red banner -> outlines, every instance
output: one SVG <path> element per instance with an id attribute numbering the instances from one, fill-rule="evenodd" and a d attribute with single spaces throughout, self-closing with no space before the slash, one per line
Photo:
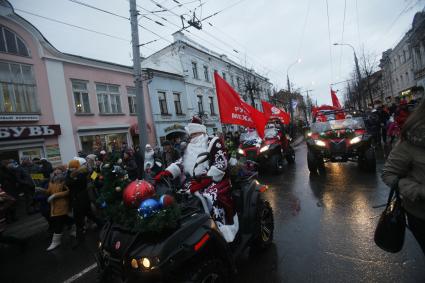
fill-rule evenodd
<path id="1" fill-rule="evenodd" d="M 278 119 L 284 124 L 288 125 L 290 122 L 290 115 L 281 109 L 265 101 L 261 101 L 262 103 L 263 108 L 265 117 L 268 119 L 266 120 L 273 119 Z"/>
<path id="2" fill-rule="evenodd" d="M 331 89 L 331 93 L 332 103 L 333 106 L 340 109 L 341 108 L 342 108 L 340 104 L 339 100 L 336 94 L 336 91 L 335 91 Z"/>
<path id="3" fill-rule="evenodd" d="M 236 91 L 223 79 L 216 73 L 214 73 L 214 76 L 219 107 L 220 117 L 222 123 L 233 124 L 239 125 L 247 127 L 256 128 L 257 131 L 260 137 L 264 137 L 264 129 L 267 121 L 262 112 L 259 111 L 250 105 L 244 102 Z"/>

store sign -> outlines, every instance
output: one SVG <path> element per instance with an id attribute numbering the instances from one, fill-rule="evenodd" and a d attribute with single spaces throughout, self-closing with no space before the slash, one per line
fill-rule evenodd
<path id="1" fill-rule="evenodd" d="M 184 131 L 185 130 L 184 126 L 183 126 L 179 124 L 174 124 L 170 126 L 164 129 L 164 130 L 166 133 L 169 132 L 180 130 Z"/>
<path id="2" fill-rule="evenodd" d="M 40 116 L 38 115 L 0 115 L 0 122 L 5 121 L 39 121 Z"/>
<path id="3" fill-rule="evenodd" d="M 57 136 L 61 134 L 60 125 L 39 125 L 35 126 L 16 126 L 0 127 L 0 141 L 3 140 L 30 138 L 42 137 Z"/>

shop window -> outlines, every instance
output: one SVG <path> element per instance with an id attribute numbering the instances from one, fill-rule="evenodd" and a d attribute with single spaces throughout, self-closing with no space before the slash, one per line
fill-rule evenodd
<path id="1" fill-rule="evenodd" d="M 0 62 L 0 112 L 7 113 L 35 113 L 39 112 L 38 103 L 36 97 L 36 86 L 32 66 L 16 63 Z"/>
<path id="2" fill-rule="evenodd" d="M 118 114 L 122 113 L 121 103 L 120 98 L 119 87 L 116 85 L 101 84 L 97 83 L 96 88 L 98 102 L 99 112 L 102 114 Z"/>
<path id="3" fill-rule="evenodd" d="M 127 133 L 116 133 L 112 134 L 106 134 L 96 135 L 84 136 L 80 136 L 81 145 L 82 147 L 82 151 L 87 154 L 96 153 L 102 150 L 105 150 L 109 152 L 115 150 L 121 150 L 122 143 L 127 143 Z"/>
<path id="4" fill-rule="evenodd" d="M 0 52 L 10 53 L 10 54 L 28 57 L 30 56 L 30 53 L 24 42 L 17 34 L 10 30 L 4 27 L 0 26 Z"/>
<path id="5" fill-rule="evenodd" d="M 131 114 L 135 114 L 136 112 L 136 97 L 135 88 L 133 87 L 127 87 L 128 100 L 129 108 L 129 113 Z"/>
<path id="6" fill-rule="evenodd" d="M 175 110 L 177 115 L 181 115 L 183 114 L 182 112 L 181 101 L 181 97 L 180 93 L 173 93 L 174 101 Z"/>
<path id="7" fill-rule="evenodd" d="M 81 81 L 72 81 L 72 86 L 74 98 L 75 113 L 91 113 L 90 105 L 89 100 L 89 96 L 87 88 L 87 82 Z"/>
<path id="8" fill-rule="evenodd" d="M 160 113 L 164 115 L 168 115 L 168 110 L 166 97 L 166 93 L 164 92 L 158 92 L 158 97 L 160 109 Z"/>

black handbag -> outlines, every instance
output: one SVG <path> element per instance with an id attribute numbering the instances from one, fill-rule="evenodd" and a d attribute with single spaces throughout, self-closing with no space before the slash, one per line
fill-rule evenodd
<path id="1" fill-rule="evenodd" d="M 391 187 L 391 189 L 385 209 L 382 213 L 375 231 L 374 238 L 376 245 L 385 251 L 393 253 L 397 253 L 402 249 L 404 242 L 406 225 L 406 221 L 405 212 L 402 206 L 401 199 L 399 194 L 398 185 L 398 178 Z"/>

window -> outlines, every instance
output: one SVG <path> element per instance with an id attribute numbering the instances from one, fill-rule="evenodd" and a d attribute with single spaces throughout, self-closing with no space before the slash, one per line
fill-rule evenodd
<path id="1" fill-rule="evenodd" d="M 194 79 L 199 79 L 198 73 L 197 64 L 196 62 L 192 62 L 192 66 L 193 76 Z"/>
<path id="2" fill-rule="evenodd" d="M 214 100 L 214 98 L 213 97 L 209 97 L 209 101 L 210 113 L 211 115 L 215 115 Z"/>
<path id="3" fill-rule="evenodd" d="M 87 83 L 83 81 L 72 81 L 72 86 L 74 99 L 75 113 L 91 113 L 89 99 L 87 88 Z"/>
<path id="4" fill-rule="evenodd" d="M 175 110 L 177 115 L 181 115 L 183 114 L 182 111 L 180 95 L 180 93 L 173 93 L 174 101 Z"/>
<path id="5" fill-rule="evenodd" d="M 198 96 L 197 96 L 198 112 L 201 113 L 204 111 L 203 108 L 203 103 L 202 96 L 200 95 Z"/>
<path id="6" fill-rule="evenodd" d="M 117 85 L 99 84 L 98 82 L 96 85 L 97 98 L 98 100 L 99 112 L 102 114 L 117 114 L 122 113 L 120 97 L 119 88 Z"/>
<path id="7" fill-rule="evenodd" d="M 227 81 L 226 78 L 226 73 L 224 72 L 222 72 L 222 78 Z"/>
<path id="8" fill-rule="evenodd" d="M 230 82 L 233 88 L 234 86 L 235 88 L 234 80 L 234 76 L 232 75 L 230 75 Z"/>
<path id="9" fill-rule="evenodd" d="M 23 40 L 13 32 L 8 29 L 4 27 L 0 26 L 0 52 L 3 52 L 22 56 L 29 57 L 30 55 L 29 51 L 25 44 Z"/>
<path id="10" fill-rule="evenodd" d="M 136 105 L 136 97 L 135 88 L 133 87 L 127 87 L 128 102 L 129 108 L 129 113 L 131 114 L 135 114 L 137 110 Z"/>
<path id="11" fill-rule="evenodd" d="M 39 112 L 38 104 L 36 96 L 36 86 L 32 66 L 16 63 L 0 62 L 0 112 L 7 113 L 32 113 Z"/>
<path id="12" fill-rule="evenodd" d="M 205 81 L 210 82 L 209 73 L 208 66 L 203 65 L 205 66 L 203 66 L 204 72 Z"/>
<path id="13" fill-rule="evenodd" d="M 237 87 L 239 91 L 241 90 L 241 86 L 240 77 L 237 77 L 236 82 L 237 80 Z"/>
<path id="14" fill-rule="evenodd" d="M 166 93 L 164 92 L 158 92 L 158 96 L 160 109 L 161 114 L 168 114 L 168 111 L 166 97 Z"/>

